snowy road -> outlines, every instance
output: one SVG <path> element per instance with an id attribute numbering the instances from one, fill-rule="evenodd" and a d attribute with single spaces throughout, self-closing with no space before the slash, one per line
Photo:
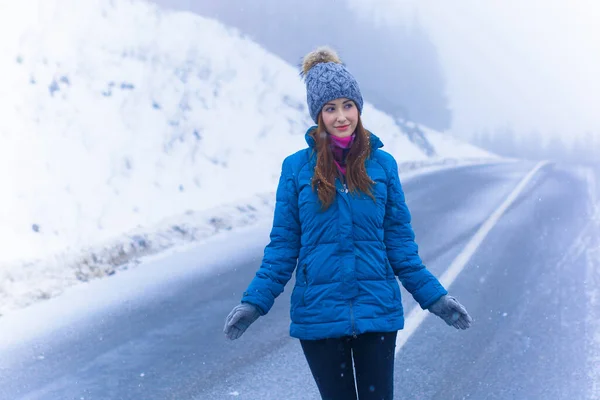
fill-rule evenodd
<path id="1" fill-rule="evenodd" d="M 0 399 L 150 399 L 318 399 L 318 395 L 298 342 L 288 337 L 290 282 L 270 313 L 253 325 L 239 341 L 227 342 L 222 333 L 223 321 L 256 271 L 268 233 L 266 225 L 245 231 L 228 239 L 157 260 L 35 306 L 17 315 L 0 318 Z M 456 332 L 439 320 L 429 316 L 398 352 L 396 364 L 396 399 L 600 399 L 600 210 L 600 172 L 550 165 L 543 167 L 493 228 L 450 288 L 476 319 L 471 330 Z M 404 184 L 420 249 L 426 265 L 440 277 L 489 216 L 500 205 L 535 164 L 511 163 L 465 167 L 417 177 Z M 410 311 L 416 304 L 404 290 L 404 308 Z M 143 285 L 146 280 L 165 282 Z M 3 331 L 13 337 L 3 341 Z M 50 332 L 38 335 L 40 329 Z"/>

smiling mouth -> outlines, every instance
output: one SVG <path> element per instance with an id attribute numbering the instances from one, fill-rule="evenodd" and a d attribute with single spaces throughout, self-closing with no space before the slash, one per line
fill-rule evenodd
<path id="1" fill-rule="evenodd" d="M 351 125 L 347 124 L 349 125 L 340 126 L 336 127 L 336 129 L 341 130 L 345 130 Z"/>

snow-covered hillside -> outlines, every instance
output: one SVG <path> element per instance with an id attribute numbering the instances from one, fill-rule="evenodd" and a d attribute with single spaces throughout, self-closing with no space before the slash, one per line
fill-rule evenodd
<path id="1" fill-rule="evenodd" d="M 187 13 L 167 12 L 139 0 L 22 0 L 0 3 L 0 110 L 0 185 L 4 194 L 0 201 L 0 312 L 26 305 L 36 298 L 51 297 L 73 282 L 112 273 L 113 266 L 130 260 L 129 253 L 155 250 L 270 216 L 273 192 L 284 156 L 304 146 L 304 133 L 311 124 L 305 104 L 305 91 L 297 70 L 241 35 L 216 21 Z M 403 133 L 393 118 L 365 104 L 364 125 L 382 138 L 386 148 L 401 161 L 427 161 L 432 159 Z M 431 133 L 437 159 L 494 157 L 471 146 L 445 147 L 442 136 Z"/>

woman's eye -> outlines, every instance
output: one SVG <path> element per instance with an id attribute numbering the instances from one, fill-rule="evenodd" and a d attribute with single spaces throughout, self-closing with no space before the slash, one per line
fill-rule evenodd
<path id="1" fill-rule="evenodd" d="M 328 112 L 332 112 L 334 111 L 334 107 L 327 107 L 325 111 Z"/>
<path id="2" fill-rule="evenodd" d="M 346 105 L 345 103 L 345 108 L 348 109 L 352 108 L 353 106 L 353 104 L 351 103 L 347 103 Z"/>

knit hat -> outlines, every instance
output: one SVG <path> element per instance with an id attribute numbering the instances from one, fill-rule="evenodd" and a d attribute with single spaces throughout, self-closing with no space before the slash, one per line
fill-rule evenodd
<path id="1" fill-rule="evenodd" d="M 315 123 L 318 123 L 318 115 L 322 108 L 327 102 L 340 98 L 347 98 L 353 100 L 358 108 L 359 114 L 362 113 L 363 101 L 358 83 L 352 75 L 342 63 L 335 51 L 327 47 L 320 47 L 305 56 L 302 65 L 302 75 L 304 76 L 307 90 L 307 101 L 310 114 Z"/>

